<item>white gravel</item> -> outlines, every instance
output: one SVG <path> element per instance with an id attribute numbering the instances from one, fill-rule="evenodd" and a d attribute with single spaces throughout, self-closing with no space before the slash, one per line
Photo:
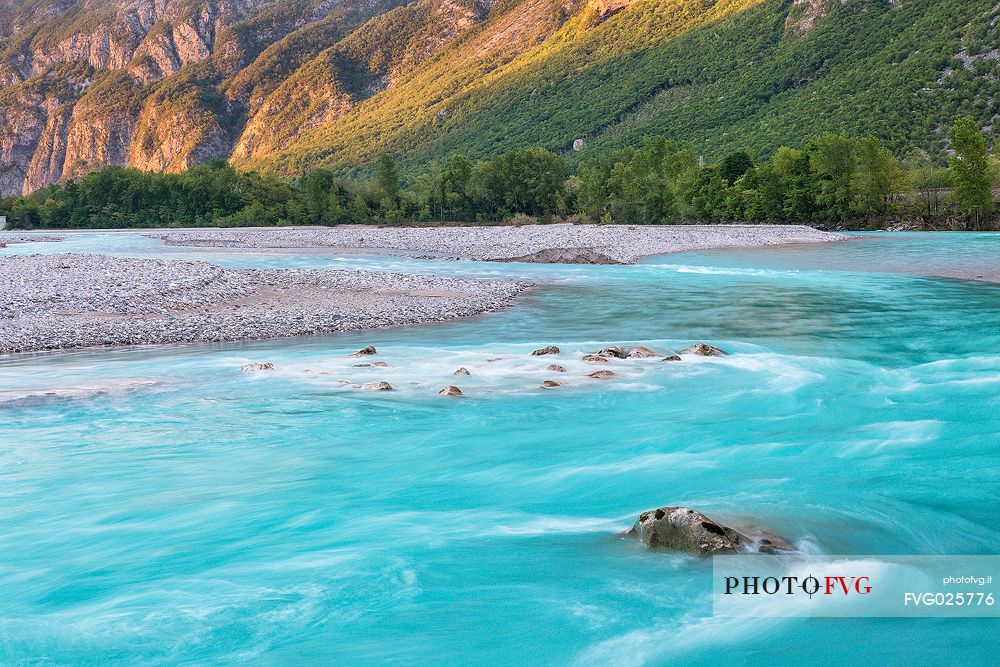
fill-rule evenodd
<path id="1" fill-rule="evenodd" d="M 218 230 L 164 230 L 148 236 L 161 239 L 168 245 L 232 248 L 327 248 L 388 249 L 410 254 L 481 260 L 507 260 L 557 248 L 593 250 L 618 262 L 631 263 L 648 256 L 714 248 L 771 246 L 793 243 L 817 243 L 843 240 L 844 236 L 796 225 L 587 225 L 554 224 L 550 225 L 449 227 L 382 227 L 350 225 L 327 228 L 249 228 Z"/>
<path id="2" fill-rule="evenodd" d="M 324 270 L 227 269 L 202 262 L 120 258 L 100 255 L 60 254 L 0 257 L 0 354 L 77 347 L 262 339 L 446 320 L 502 309 L 529 284 L 524 283 L 468 280 L 403 274 Z"/>
<path id="3" fill-rule="evenodd" d="M 45 242 L 59 242 L 64 240 L 63 237 L 35 234 L 25 234 L 6 232 L 0 232 L 0 247 L 7 245 L 22 243 Z"/>

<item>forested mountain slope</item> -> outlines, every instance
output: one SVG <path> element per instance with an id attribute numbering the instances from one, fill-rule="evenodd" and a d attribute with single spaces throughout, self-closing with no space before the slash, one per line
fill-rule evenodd
<path id="1" fill-rule="evenodd" d="M 508 149 L 537 144 L 579 159 L 609 147 L 638 144 L 646 133 L 687 140 L 710 160 L 741 146 L 767 153 L 781 144 L 797 144 L 826 129 L 878 136 L 899 153 L 918 147 L 940 156 L 947 147 L 942 129 L 956 113 L 970 113 L 988 130 L 1000 109 L 999 10 L 985 0 L 495 0 L 313 0 L 0 0 L 0 194 L 18 194 L 112 164 L 175 172 L 216 157 L 230 158 L 240 167 L 294 175 L 321 164 L 343 173 L 369 168 L 382 153 L 394 154 L 404 170 L 460 152 L 477 159 Z M 582 138 L 583 150 L 570 150 Z"/>

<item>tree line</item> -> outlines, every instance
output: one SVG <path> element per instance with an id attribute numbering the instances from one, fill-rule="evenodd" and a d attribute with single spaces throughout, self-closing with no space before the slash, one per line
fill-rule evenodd
<path id="1" fill-rule="evenodd" d="M 0 200 L 0 215 L 6 215 L 11 226 L 21 228 L 94 228 L 386 224 L 428 221 L 484 222 L 570 219 L 606 223 L 649 224 L 719 221 L 838 223 L 876 226 L 899 214 L 931 220 L 958 215 L 972 228 L 984 228 L 994 220 L 993 188 L 999 170 L 982 133 L 972 117 L 962 117 L 947 131 L 952 153 L 947 166 L 934 164 L 925 152 L 916 151 L 900 159 L 875 138 L 824 133 L 802 148 L 782 147 L 765 160 L 746 150 L 733 152 L 716 163 L 705 165 L 690 145 L 660 137 L 647 137 L 641 147 L 614 150 L 580 162 L 574 174 L 565 158 L 540 147 L 515 150 L 476 163 L 460 154 L 444 165 L 435 163 L 405 185 L 393 158 L 383 155 L 369 179 L 342 179 L 322 168 L 292 180 L 252 172 L 242 173 L 220 159 L 174 175 L 112 167 L 29 194 Z"/>

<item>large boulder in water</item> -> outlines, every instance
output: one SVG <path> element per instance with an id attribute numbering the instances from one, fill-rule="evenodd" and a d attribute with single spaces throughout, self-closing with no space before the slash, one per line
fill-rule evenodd
<path id="1" fill-rule="evenodd" d="M 367 383 L 360 386 L 365 390 L 372 391 L 392 391 L 393 389 L 392 385 L 386 381 L 378 381 L 380 382 Z"/>
<path id="2" fill-rule="evenodd" d="M 715 521 L 698 511 L 685 507 L 663 507 L 642 513 L 626 535 L 640 538 L 647 548 L 661 548 L 705 556 L 721 553 L 732 553 L 741 552 L 770 554 L 794 551 L 793 547 L 780 537 L 753 529 L 739 531 Z"/>
<path id="3" fill-rule="evenodd" d="M 274 370 L 274 366 L 272 362 L 256 362 L 244 365 L 241 369 L 244 372 L 253 372 Z"/>
<path id="4" fill-rule="evenodd" d="M 556 346 L 550 346 L 552 345 L 532 351 L 532 356 L 540 356 L 554 354 L 560 354 L 560 349 Z"/>
<path id="5" fill-rule="evenodd" d="M 502 260 L 512 262 L 547 263 L 608 265 L 622 263 L 606 255 L 590 248 L 550 248 L 519 257 Z"/>
<path id="6" fill-rule="evenodd" d="M 681 354 L 688 354 L 700 356 L 724 356 L 728 353 L 721 349 L 705 343 L 698 343 L 682 351 Z"/>
<path id="7" fill-rule="evenodd" d="M 602 357 L 606 360 L 611 359 L 637 359 L 658 357 L 663 356 L 648 347 L 640 346 L 631 347 L 615 346 L 606 347 L 587 357 Z"/>

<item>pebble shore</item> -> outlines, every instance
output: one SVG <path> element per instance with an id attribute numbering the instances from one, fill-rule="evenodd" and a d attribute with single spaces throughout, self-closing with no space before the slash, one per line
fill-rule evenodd
<path id="1" fill-rule="evenodd" d="M 356 330 L 395 325 L 441 321 L 503 309 L 530 284 L 514 282 L 469 280 L 404 274 L 327 270 L 228 269 L 202 262 L 123 258 L 84 254 L 59 254 L 0 257 L 0 354 L 64 348 L 168 343 L 249 340 Z"/>
<path id="2" fill-rule="evenodd" d="M 734 247 L 754 247 L 801 243 L 833 242 L 843 240 L 844 236 L 797 225 L 552 225 L 448 227 L 384 227 L 349 225 L 327 228 L 302 227 L 181 230 L 163 230 L 148 235 L 162 240 L 166 245 L 244 249 L 322 248 L 394 250 L 412 256 L 428 255 L 445 259 L 510 260 L 554 249 L 590 250 L 619 263 L 633 263 L 644 257 L 695 250 Z"/>
<path id="3" fill-rule="evenodd" d="M 36 234 L 24 234 L 5 232 L 0 232 L 0 247 L 22 243 L 45 242 L 59 242 L 64 240 L 63 237 L 57 236 L 42 235 Z"/>

